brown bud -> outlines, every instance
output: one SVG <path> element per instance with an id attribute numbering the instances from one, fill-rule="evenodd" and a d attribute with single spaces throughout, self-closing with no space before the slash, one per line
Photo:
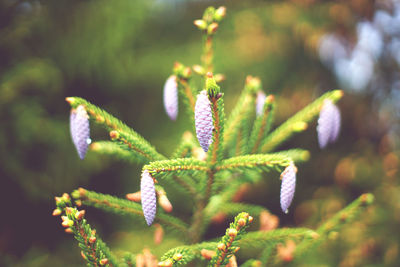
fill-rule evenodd
<path id="1" fill-rule="evenodd" d="M 82 258 L 86 260 L 86 257 L 83 251 L 81 251 L 81 254 Z"/>
<path id="2" fill-rule="evenodd" d="M 242 218 L 241 217 L 238 221 L 238 225 L 241 227 L 244 227 L 246 224 L 246 220 Z"/>
<path id="3" fill-rule="evenodd" d="M 67 97 L 65 98 L 66 102 L 68 102 L 69 104 L 73 104 L 75 101 L 76 100 L 72 97 Z"/>
<path id="4" fill-rule="evenodd" d="M 76 199 L 75 204 L 77 207 L 81 207 L 82 205 L 82 201 L 81 200 L 77 200 Z"/>
<path id="5" fill-rule="evenodd" d="M 159 199 L 159 204 L 164 210 L 164 211 L 168 212 L 168 213 L 172 211 L 173 207 L 169 200 L 165 194 L 160 194 L 159 198 L 158 201 Z"/>
<path id="6" fill-rule="evenodd" d="M 220 7 L 215 11 L 214 15 L 214 19 L 217 21 L 221 21 L 226 15 L 226 7 L 222 6 Z"/>
<path id="7" fill-rule="evenodd" d="M 93 244 L 94 243 L 96 242 L 96 237 L 95 236 L 91 236 L 89 239 L 89 243 Z"/>
<path id="8" fill-rule="evenodd" d="M 200 75 L 204 75 L 205 74 L 205 70 L 202 66 L 198 65 L 193 65 L 192 68 L 194 72 Z"/>
<path id="9" fill-rule="evenodd" d="M 292 240 L 288 240 L 285 245 L 279 244 L 278 243 L 277 250 L 277 254 L 280 259 L 286 262 L 289 262 L 293 260 L 293 256 L 296 246 L 295 242 Z"/>
<path id="10" fill-rule="evenodd" d="M 231 237 L 236 237 L 237 235 L 237 230 L 232 228 L 231 227 L 228 231 L 228 235 Z"/>
<path id="11" fill-rule="evenodd" d="M 277 216 L 273 215 L 267 211 L 262 211 L 260 214 L 260 231 L 269 231 L 277 228 L 279 224 L 279 219 Z"/>
<path id="12" fill-rule="evenodd" d="M 219 243 L 217 246 L 218 250 L 223 251 L 226 249 L 226 245 L 223 243 Z"/>
<path id="13" fill-rule="evenodd" d="M 70 227 L 74 225 L 74 222 L 72 220 L 66 219 L 68 220 L 64 220 L 62 223 L 62 226 L 66 228 Z"/>
<path id="14" fill-rule="evenodd" d="M 183 255 L 182 257 L 182 254 L 178 253 L 174 255 L 173 258 L 174 261 L 178 261 L 182 259 Z"/>
<path id="15" fill-rule="evenodd" d="M 164 233 L 164 231 L 161 225 L 159 224 L 154 224 L 155 229 L 154 234 L 154 243 L 157 245 L 161 243 L 163 239 Z"/>
<path id="16" fill-rule="evenodd" d="M 254 222 L 253 221 L 253 217 L 251 216 L 249 216 L 248 221 L 250 223 Z"/>
<path id="17" fill-rule="evenodd" d="M 114 140 L 119 138 L 119 133 L 118 132 L 113 130 L 112 132 L 111 130 L 109 134 L 111 139 Z"/>
<path id="18" fill-rule="evenodd" d="M 126 198 L 129 200 L 136 202 L 140 202 L 141 200 L 141 193 L 142 192 L 138 191 L 134 193 L 130 193 L 126 195 Z"/>
<path id="19" fill-rule="evenodd" d="M 80 210 L 82 211 L 78 211 L 75 215 L 75 217 L 77 220 L 81 220 L 84 216 L 85 214 L 85 210 Z"/>
<path id="20" fill-rule="evenodd" d="M 70 199 L 70 198 L 69 194 L 65 193 L 63 193 L 62 197 L 65 201 L 69 201 Z"/>
<path id="21" fill-rule="evenodd" d="M 215 81 L 218 83 L 222 82 L 223 81 L 226 79 L 226 76 L 222 74 L 216 74 L 214 77 Z"/>
<path id="22" fill-rule="evenodd" d="M 211 258 L 215 256 L 216 252 L 211 250 L 202 249 L 201 252 L 202 257 L 207 260 L 211 260 Z"/>
<path id="23" fill-rule="evenodd" d="M 109 263 L 109 260 L 106 258 L 102 259 L 100 261 L 101 266 L 102 265 L 104 265 Z"/>
<path id="24" fill-rule="evenodd" d="M 217 30 L 219 26 L 218 23 L 213 22 L 213 23 L 210 24 L 207 29 L 207 34 L 211 35 L 215 33 Z"/>
<path id="25" fill-rule="evenodd" d="M 66 207 L 65 210 L 65 211 L 67 215 L 71 215 L 74 211 L 74 209 L 70 207 Z"/>
<path id="26" fill-rule="evenodd" d="M 74 231 L 70 228 L 66 228 L 64 231 L 69 234 L 72 234 L 73 232 Z"/>
<path id="27" fill-rule="evenodd" d="M 52 216 L 57 216 L 61 215 L 62 211 L 59 209 L 57 208 L 53 210 Z"/>
<path id="28" fill-rule="evenodd" d="M 197 28 L 201 30 L 205 30 L 207 28 L 207 24 L 204 20 L 198 19 L 200 20 L 196 20 L 195 19 L 194 24 Z"/>
<path id="29" fill-rule="evenodd" d="M 64 201 L 62 199 L 61 197 L 55 197 L 55 200 L 56 204 L 59 204 Z"/>
<path id="30" fill-rule="evenodd" d="M 271 103 L 275 101 L 275 99 L 274 95 L 268 95 L 265 100 L 266 103 Z"/>
<path id="31" fill-rule="evenodd" d="M 186 67 L 185 69 L 184 67 L 182 74 L 185 79 L 188 79 L 191 75 L 191 71 L 190 67 Z"/>

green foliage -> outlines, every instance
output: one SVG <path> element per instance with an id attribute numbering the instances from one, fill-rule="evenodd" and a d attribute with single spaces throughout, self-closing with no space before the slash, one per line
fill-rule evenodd
<path id="1" fill-rule="evenodd" d="M 209 266 L 225 266 L 228 262 L 229 258 L 240 248 L 237 243 L 245 233 L 245 230 L 252 221 L 253 219 L 248 213 L 242 212 L 236 216 L 234 222 L 230 224 L 230 227 L 226 229 L 226 234 L 222 237 L 221 241 L 217 244 L 216 255 L 210 260 Z"/>
<path id="2" fill-rule="evenodd" d="M 115 257 L 103 241 L 99 237 L 94 229 L 93 230 L 84 218 L 85 212 L 84 210 L 78 211 L 76 207 L 71 207 L 71 202 L 68 194 L 65 194 L 61 197 L 56 197 L 56 202 L 58 214 L 56 215 L 60 215 L 63 221 L 62 224 L 68 231 L 73 233 L 75 238 L 78 242 L 78 244 L 82 251 L 82 256 L 87 262 L 89 266 L 101 266 L 105 265 L 112 266 L 118 266 L 118 263 Z"/>
<path id="3" fill-rule="evenodd" d="M 339 89 L 325 94 L 300 111 L 270 133 L 274 117 L 275 104 L 273 96 L 266 97 L 262 114 L 255 116 L 256 93 L 262 89 L 260 78 L 248 76 L 244 89 L 228 120 L 225 121 L 224 95 L 213 74 L 213 38 L 225 13 L 225 7 L 216 8 L 211 7 L 205 10 L 202 20 L 195 20 L 195 24 L 204 34 L 203 54 L 201 58 L 202 66 L 193 67 L 193 71 L 200 75 L 210 103 L 213 123 L 212 143 L 208 152 L 199 151 L 199 147 L 192 134 L 186 133 L 169 159 L 159 153 L 151 144 L 135 131 L 119 120 L 98 107 L 79 97 L 66 98 L 73 109 L 83 105 L 91 120 L 104 127 L 112 140 L 95 142 L 91 146 L 92 151 L 113 156 L 136 163 L 145 164 L 141 171 L 147 171 L 155 182 L 176 184 L 189 193 L 194 205 L 191 211 L 189 224 L 174 216 L 167 214 L 161 209 L 157 210 L 155 221 L 167 229 L 168 233 L 179 233 L 185 245 L 170 249 L 161 258 L 158 266 L 178 266 L 209 259 L 208 266 L 224 266 L 235 259 L 233 255 L 241 248 L 257 252 L 256 258 L 246 261 L 245 266 L 254 266 L 271 262 L 279 262 L 276 251 L 277 246 L 290 240 L 299 246 L 296 252 L 308 249 L 319 240 L 325 239 L 329 232 L 356 216 L 365 204 L 372 202 L 372 195 L 365 195 L 330 220 L 315 231 L 307 228 L 283 228 L 266 231 L 252 231 L 245 233 L 254 216 L 259 216 L 266 208 L 256 205 L 233 202 L 233 198 L 242 185 L 249 183 L 257 184 L 264 178 L 260 173 L 275 170 L 281 173 L 289 164 L 306 162 L 311 155 L 307 150 L 293 149 L 271 153 L 271 151 L 295 134 L 303 131 L 318 116 L 325 98 L 336 102 L 344 95 Z M 80 188 L 71 194 L 77 204 L 91 206 L 113 213 L 130 216 L 143 224 L 143 213 L 141 204 Z M 98 248 L 88 244 L 86 237 L 93 232 L 84 219 L 78 222 L 72 218 L 77 214 L 77 209 L 71 209 L 71 227 L 80 244 L 86 259 L 91 263 L 107 259 L 113 265 L 119 264 L 99 238 Z M 191 79 L 192 69 L 176 62 L 173 71 L 177 78 L 180 96 L 184 98 L 192 123 L 194 118 L 195 95 L 198 91 Z M 202 242 L 213 216 L 219 212 L 229 216 L 238 214 L 218 242 Z M 165 209 L 169 202 L 166 196 L 167 187 L 157 186 L 159 205 Z M 133 254 L 127 254 L 121 262 L 131 266 L 138 256 Z M 57 210 L 62 211 L 66 208 L 57 202 Z M 167 192 L 170 197 L 174 192 Z"/>

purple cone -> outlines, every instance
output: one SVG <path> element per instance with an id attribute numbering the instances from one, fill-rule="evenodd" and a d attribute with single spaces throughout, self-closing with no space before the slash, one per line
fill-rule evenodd
<path id="1" fill-rule="evenodd" d="M 288 213 L 288 209 L 293 199 L 295 191 L 296 179 L 296 174 L 297 170 L 296 166 L 292 163 L 290 165 L 286 167 L 284 171 L 282 172 L 281 177 L 282 182 L 281 185 L 280 200 L 281 208 L 283 212 Z"/>
<path id="2" fill-rule="evenodd" d="M 152 224 L 156 214 L 156 193 L 153 179 L 148 171 L 149 170 L 144 170 L 142 174 L 140 187 L 141 189 L 141 201 L 143 213 L 147 224 L 149 226 Z"/>
<path id="3" fill-rule="evenodd" d="M 176 76 L 172 75 L 167 79 L 164 86 L 163 97 L 164 106 L 167 114 L 171 120 L 176 120 L 178 112 L 178 92 L 177 87 L 178 87 L 177 83 Z"/>
<path id="4" fill-rule="evenodd" d="M 328 143 L 332 143 L 336 141 L 338 137 L 340 129 L 341 121 L 341 117 L 340 112 L 337 106 L 330 100 L 326 99 L 324 102 L 320 112 L 317 129 L 318 137 L 319 144 L 320 148 L 325 148 Z"/>
<path id="5" fill-rule="evenodd" d="M 91 141 L 90 138 L 90 134 L 89 117 L 83 105 L 79 105 L 76 109 L 72 109 L 70 116 L 70 130 L 73 142 L 77 150 L 79 157 L 83 160 L 87 152 L 89 145 Z"/>
<path id="6" fill-rule="evenodd" d="M 212 143 L 213 123 L 211 108 L 210 102 L 207 95 L 207 93 L 204 89 L 200 94 L 198 94 L 196 103 L 195 108 L 195 125 L 197 138 L 201 146 L 205 152 L 207 152 L 211 143 Z"/>
<path id="7" fill-rule="evenodd" d="M 259 116 L 263 113 L 263 110 L 266 97 L 265 93 L 263 91 L 259 91 L 257 92 L 256 105 L 256 115 Z"/>

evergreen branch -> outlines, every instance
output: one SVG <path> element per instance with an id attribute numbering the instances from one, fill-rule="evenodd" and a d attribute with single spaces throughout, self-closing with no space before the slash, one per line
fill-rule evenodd
<path id="1" fill-rule="evenodd" d="M 363 194 L 346 207 L 331 218 L 317 229 L 317 233 L 321 235 L 325 235 L 330 232 L 339 230 L 341 226 L 354 220 L 363 210 L 374 202 L 374 196 L 371 194 Z"/>
<path id="2" fill-rule="evenodd" d="M 201 58 L 203 67 L 206 71 L 207 72 L 213 72 L 213 35 L 205 35 L 203 39 L 203 54 Z"/>
<path id="3" fill-rule="evenodd" d="M 187 264 L 191 261 L 197 258 L 198 259 L 203 259 L 201 255 L 201 250 L 204 249 L 210 250 L 215 248 L 217 246 L 217 242 L 201 242 L 203 243 L 198 243 L 191 245 L 186 245 L 173 248 L 166 252 L 161 258 L 163 265 L 167 265 L 165 264 L 169 262 L 167 261 L 173 262 L 174 260 L 174 255 L 176 259 L 177 258 L 176 256 L 180 257 L 179 254 L 183 257 L 177 262 L 175 262 L 175 266 L 178 266 Z"/>
<path id="4" fill-rule="evenodd" d="M 91 150 L 100 154 L 112 156 L 114 156 L 122 160 L 135 163 L 144 163 L 147 161 L 142 159 L 144 158 L 142 157 L 138 157 L 138 155 L 134 152 L 125 146 L 118 143 L 113 142 L 109 141 L 96 141 L 98 142 L 93 142 L 90 146 Z"/>
<path id="5" fill-rule="evenodd" d="M 77 200 L 81 200 L 83 204 L 101 209 L 110 212 L 123 215 L 128 215 L 130 216 L 143 218 L 143 212 L 140 204 L 127 200 L 114 197 L 110 195 L 102 194 L 91 191 L 81 188 L 77 189 L 70 195 Z M 155 221 L 163 225 L 168 226 L 183 233 L 187 236 L 187 230 L 188 226 L 182 221 L 159 210 L 156 217 Z"/>
<path id="6" fill-rule="evenodd" d="M 263 112 L 262 115 L 257 117 L 254 123 L 253 127 L 249 141 L 249 148 L 252 154 L 257 153 L 259 150 L 261 142 L 265 138 L 269 131 L 271 127 L 274 118 L 275 108 L 275 103 L 273 95 L 269 95 L 265 100 L 263 108 Z"/>
<path id="7" fill-rule="evenodd" d="M 198 172 L 205 172 L 210 171 L 206 163 L 206 162 L 198 160 L 194 158 L 180 158 L 176 159 L 158 161 L 155 161 L 148 164 L 143 167 L 143 170 L 148 170 L 151 175 L 155 178 L 163 178 L 171 174 L 192 174 Z"/>
<path id="8" fill-rule="evenodd" d="M 219 164 L 215 166 L 216 171 L 227 170 L 241 170 L 255 168 L 260 168 L 268 171 L 272 168 L 276 168 L 285 167 L 289 165 L 293 160 L 287 156 L 277 153 L 275 154 L 259 154 L 240 156 L 224 160 Z"/>
<path id="9" fill-rule="evenodd" d="M 184 101 L 188 108 L 190 114 L 188 115 L 192 115 L 194 114 L 195 102 L 194 91 L 189 84 L 188 80 L 180 76 L 178 76 L 178 86 L 180 95 L 183 96 Z M 194 117 L 192 116 L 191 116 L 189 117 Z"/>
<path id="10" fill-rule="evenodd" d="M 299 244 L 296 248 L 295 255 L 295 259 L 297 259 L 303 254 L 313 248 L 315 248 L 326 240 L 331 232 L 338 231 L 345 224 L 347 224 L 353 221 L 369 206 L 374 202 L 374 196 L 371 194 L 363 194 L 358 198 L 343 209 L 337 213 L 331 218 L 319 227 L 316 231 L 318 238 L 311 240 L 306 240 Z"/>
<path id="11" fill-rule="evenodd" d="M 310 153 L 308 150 L 300 149 L 288 149 L 290 150 L 285 150 L 273 153 L 273 155 L 279 155 L 292 159 L 294 163 L 299 163 L 308 161 L 310 157 Z"/>
<path id="12" fill-rule="evenodd" d="M 177 78 L 178 92 L 181 99 L 183 99 L 183 102 L 186 107 L 187 112 L 189 116 L 189 118 L 194 118 L 195 100 L 195 90 L 190 86 L 189 81 L 191 77 L 191 69 L 178 62 L 175 62 L 173 69 L 174 74 Z"/>
<path id="13" fill-rule="evenodd" d="M 268 246 L 273 246 L 277 244 L 285 241 L 289 239 L 293 239 L 299 241 L 306 239 L 311 239 L 318 235 L 316 232 L 310 229 L 304 228 L 283 228 L 267 231 L 262 231 L 250 232 L 244 235 L 243 236 L 238 245 L 243 248 L 257 249 L 264 248 Z"/>
<path id="14" fill-rule="evenodd" d="M 127 146 L 136 153 L 139 157 L 143 157 L 146 161 L 158 160 L 165 159 L 165 157 L 156 151 L 154 147 L 140 135 L 132 129 L 122 122 L 105 111 L 90 103 L 84 99 L 77 97 L 67 97 L 66 99 L 73 109 L 80 105 L 84 106 L 90 118 L 107 129 L 110 133 L 113 139 L 117 140 L 123 144 Z"/>
<path id="15" fill-rule="evenodd" d="M 222 237 L 221 242 L 218 243 L 216 251 L 216 255 L 210 260 L 209 266 L 219 267 L 220 266 L 225 266 L 228 262 L 230 257 L 239 249 L 237 241 L 245 234 L 245 230 L 252 221 L 253 219 L 248 213 L 242 212 L 236 216 L 234 222 L 230 224 L 230 227 L 226 230 L 226 234 Z"/>
<path id="16" fill-rule="evenodd" d="M 183 247 L 178 247 L 174 249 L 169 251 L 162 256 L 161 261 L 158 265 L 159 266 L 180 266 L 185 265 L 192 261 L 195 257 L 196 256 L 194 251 L 188 246 L 181 246 Z"/>
<path id="17" fill-rule="evenodd" d="M 263 153 L 271 151 L 283 142 L 289 138 L 296 132 L 301 131 L 306 129 L 305 125 L 310 122 L 316 117 L 318 116 L 323 104 L 325 99 L 330 99 L 335 104 L 343 95 L 343 91 L 339 90 L 334 90 L 326 93 L 312 103 L 307 106 L 297 113 L 276 129 L 263 140 L 260 151 L 264 152 Z"/>
<path id="18" fill-rule="evenodd" d="M 257 90 L 261 89 L 261 83 L 259 79 L 248 75 L 245 86 L 242 92 L 236 105 L 232 111 L 226 124 L 227 124 L 226 130 L 224 134 L 224 148 L 228 148 L 233 147 L 235 142 L 239 143 L 240 139 L 245 140 L 248 136 L 249 125 L 250 118 L 255 112 L 255 102 Z"/>
<path id="19" fill-rule="evenodd" d="M 92 229 L 84 218 L 85 212 L 84 210 L 78 211 L 76 207 L 71 207 L 71 202 L 68 194 L 64 194 L 61 198 L 56 198 L 57 209 L 60 211 L 60 215 L 65 214 L 65 216 L 61 216 L 63 221 L 62 225 L 66 228 L 66 232 L 73 233 L 76 240 L 78 241 L 82 256 L 87 262 L 89 266 L 95 266 L 95 267 L 107 265 L 108 266 L 117 266 L 119 265 L 115 257 L 106 245 L 97 234 L 96 230 Z"/>

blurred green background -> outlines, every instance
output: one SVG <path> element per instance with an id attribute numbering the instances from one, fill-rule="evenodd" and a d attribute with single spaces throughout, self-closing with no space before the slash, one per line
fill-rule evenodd
<path id="1" fill-rule="evenodd" d="M 279 181 L 269 182 L 251 189 L 244 199 L 265 206 L 280 217 L 280 226 L 316 226 L 364 192 L 373 192 L 377 203 L 359 220 L 346 228 L 321 249 L 327 253 L 314 253 L 303 259 L 304 266 L 399 266 L 400 217 L 399 156 L 399 65 L 396 61 L 396 42 L 400 43 L 400 10 L 398 1 L 376 1 L 362 0 L 340 1 L 299 0 L 285 1 L 148 1 L 142 0 L 37 1 L 0 0 L 0 200 L 1 206 L 0 235 L 0 266 L 84 266 L 78 247 L 72 236 L 65 234 L 57 217 L 51 217 L 55 196 L 81 187 L 100 192 L 119 196 L 138 191 L 140 167 L 89 152 L 85 161 L 79 160 L 69 134 L 69 106 L 64 99 L 68 96 L 80 96 L 103 108 L 131 126 L 148 140 L 163 154 L 170 155 L 179 142 L 184 131 L 192 128 L 182 106 L 177 122 L 169 121 L 162 104 L 162 86 L 172 71 L 173 62 L 179 61 L 188 66 L 200 63 L 201 34 L 191 22 L 201 17 L 204 9 L 210 5 L 227 7 L 227 16 L 221 25 L 215 39 L 215 70 L 228 78 L 220 85 L 225 94 L 225 110 L 228 115 L 239 95 L 247 75 L 260 76 L 266 93 L 276 94 L 278 106 L 275 126 L 279 124 L 326 91 L 340 87 L 347 93 L 339 105 L 343 118 L 342 132 L 337 143 L 322 151 L 318 148 L 315 125 L 286 143 L 281 148 L 299 147 L 311 150 L 311 161 L 300 166 L 295 199 L 289 216 L 279 211 Z M 152 231 L 137 231 L 128 219 L 88 209 L 87 218 L 113 250 L 141 250 L 144 244 L 155 249 L 158 255 L 177 242 L 172 239 L 159 246 L 152 244 Z M 360 20 L 369 23 L 383 33 L 378 41 L 370 34 L 365 38 L 375 44 L 381 41 L 381 53 L 368 62 L 352 58 L 360 41 Z M 321 50 L 322 39 L 332 33 L 343 43 L 341 48 L 333 45 Z M 396 23 L 391 33 L 377 18 L 383 11 Z M 101 129 L 92 126 L 92 139 L 108 139 Z M 179 213 L 179 196 L 169 195 L 175 209 Z M 225 225 L 210 229 L 209 236 L 222 233 Z M 340 64 L 332 63 L 340 49 L 345 51 Z M 372 71 L 364 75 L 358 66 L 366 66 L 372 62 Z M 351 73 L 350 77 L 343 78 L 343 73 Z"/>

